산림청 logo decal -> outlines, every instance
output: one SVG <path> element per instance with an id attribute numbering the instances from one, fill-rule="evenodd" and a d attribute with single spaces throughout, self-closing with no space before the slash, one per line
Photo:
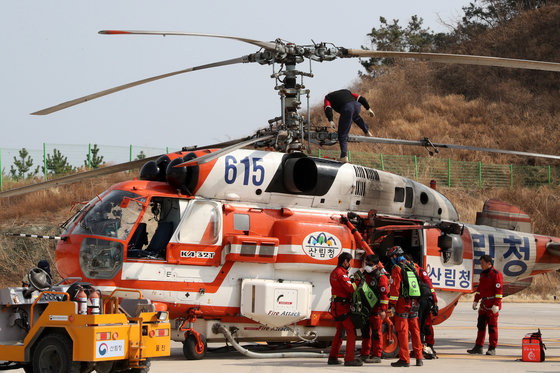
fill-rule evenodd
<path id="1" fill-rule="evenodd" d="M 305 237 L 303 244 L 303 251 L 310 257 L 317 260 L 329 260 L 338 256 L 342 250 L 341 242 L 337 237 L 329 233 L 323 232 L 313 232 Z"/>
<path id="2" fill-rule="evenodd" d="M 107 353 L 108 349 L 108 347 L 106 343 L 102 343 L 99 345 L 98 352 L 99 350 L 99 355 L 103 356 Z"/>

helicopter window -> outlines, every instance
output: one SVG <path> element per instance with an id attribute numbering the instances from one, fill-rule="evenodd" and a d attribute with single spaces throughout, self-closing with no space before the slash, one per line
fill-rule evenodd
<path id="1" fill-rule="evenodd" d="M 422 192 L 420 195 L 420 202 L 423 204 L 427 204 L 429 200 L 429 198 L 427 194 L 428 193 Z"/>
<path id="2" fill-rule="evenodd" d="M 405 198 L 405 192 L 404 188 L 400 187 L 395 187 L 395 191 L 394 202 L 403 202 Z"/>
<path id="3" fill-rule="evenodd" d="M 100 279 L 111 279 L 119 272 L 122 267 L 123 259 L 123 244 L 119 242 L 89 237 L 86 237 L 82 242 L 80 249 L 80 266 L 84 274 L 87 278 Z"/>
<path id="4" fill-rule="evenodd" d="M 198 201 L 193 203 L 191 208 L 186 211 L 186 215 L 181 222 L 177 235 L 177 240 L 182 243 L 191 243 L 211 245 L 217 243 L 220 235 L 221 227 L 220 221 L 221 211 L 218 204 L 207 201 Z"/>
<path id="5" fill-rule="evenodd" d="M 245 231 L 249 231 L 250 229 L 250 218 L 248 214 L 234 214 L 234 229 L 236 230 Z"/>
<path id="6" fill-rule="evenodd" d="M 103 193 L 95 197 L 87 203 L 80 208 L 79 210 L 74 213 L 74 215 L 62 224 L 61 223 L 61 228 L 65 229 L 62 235 L 69 234 L 77 220 L 92 207 L 92 205 L 104 197 L 109 191 L 104 191 Z"/>
<path id="7" fill-rule="evenodd" d="M 90 209 L 85 214 L 76 227 L 73 233 L 116 238 L 124 241 L 129 235 L 137 220 L 142 209 L 145 198 L 139 198 L 140 196 L 132 192 L 117 190 L 112 190 Z"/>
<path id="8" fill-rule="evenodd" d="M 412 187 L 406 187 L 406 194 L 405 207 L 407 208 L 411 208 L 413 205 L 413 195 L 414 195 Z"/>

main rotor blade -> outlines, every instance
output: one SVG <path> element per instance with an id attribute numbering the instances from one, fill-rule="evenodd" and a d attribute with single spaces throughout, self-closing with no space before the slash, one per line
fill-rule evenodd
<path id="1" fill-rule="evenodd" d="M 469 55 L 448 54 L 415 52 L 378 51 L 368 50 L 348 49 L 347 53 L 343 57 L 362 57 L 385 58 L 411 58 L 424 59 L 432 62 L 462 64 L 490 66 L 549 71 L 560 72 L 560 63 L 518 59 Z"/>
<path id="2" fill-rule="evenodd" d="M 174 167 L 182 167 L 198 165 L 204 164 L 231 152 L 257 142 L 267 140 L 273 137 L 273 135 L 264 136 L 247 140 L 227 147 L 215 152 L 211 153 L 205 155 L 185 162 L 177 165 Z"/>
<path id="3" fill-rule="evenodd" d="M 156 160 L 160 155 L 142 159 L 111 166 L 104 167 L 76 174 L 69 175 L 39 183 L 28 185 L 2 192 L 0 192 L 0 197 L 10 197 L 24 194 L 49 188 L 67 184 L 91 178 L 110 174 L 136 168 L 141 167 L 146 162 L 152 160 Z"/>
<path id="4" fill-rule="evenodd" d="M 130 30 L 102 30 L 97 33 L 101 34 L 112 35 L 121 34 L 144 35 L 158 35 L 165 36 L 169 35 L 182 36 L 188 36 L 211 37 L 216 38 L 231 39 L 240 41 L 254 45 L 269 50 L 275 50 L 277 44 L 273 42 L 268 42 L 245 38 L 232 36 L 212 34 L 199 33 L 159 31 L 152 31 Z"/>
<path id="5" fill-rule="evenodd" d="M 147 161 L 156 160 L 164 154 L 154 156 L 143 159 L 100 168 L 93 170 L 71 175 L 64 176 L 59 178 L 8 190 L 0 193 L 0 198 L 16 196 L 32 192 L 59 186 L 91 178 L 110 174 L 142 167 Z M 238 144 L 247 138 L 241 138 L 239 139 L 231 140 L 224 142 L 198 147 L 198 146 L 187 147 L 183 148 L 183 151 L 190 151 L 209 148 L 217 148 L 225 146 L 229 146 Z"/>
<path id="6" fill-rule="evenodd" d="M 193 67 L 177 71 L 156 76 L 140 80 L 122 85 L 75 99 L 35 112 L 31 113 L 33 115 L 45 115 L 76 105 L 104 96 L 120 91 L 140 85 L 161 79 L 189 72 L 227 65 L 250 62 L 249 60 L 250 56 L 246 55 L 241 57 L 222 61 L 198 66 Z"/>
<path id="7" fill-rule="evenodd" d="M 349 135 L 348 140 L 352 142 L 362 142 L 373 143 L 388 144 L 403 145 L 420 146 L 428 148 L 432 147 L 435 148 L 444 148 L 464 150 L 477 151 L 506 154 L 553 159 L 560 159 L 560 156 L 538 153 L 525 152 L 490 148 L 477 147 L 461 145 L 438 143 L 432 143 L 428 138 L 416 141 L 410 140 L 392 139 L 384 138 Z"/>

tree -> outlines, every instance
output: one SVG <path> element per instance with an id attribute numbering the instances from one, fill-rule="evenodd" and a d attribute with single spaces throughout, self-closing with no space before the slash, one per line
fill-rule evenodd
<path id="1" fill-rule="evenodd" d="M 436 34 L 428 28 L 422 28 L 423 19 L 414 14 L 411 18 L 406 28 L 400 27 L 399 20 L 395 19 L 390 24 L 385 17 L 380 17 L 380 28 L 372 28 L 371 32 L 367 34 L 370 38 L 370 44 L 372 50 L 424 52 L 434 51 L 440 42 L 444 38 L 444 34 Z M 369 58 L 371 59 L 359 61 L 369 73 L 373 75 L 379 74 L 378 68 L 382 66 L 393 65 L 395 60 L 391 58 Z"/>
<path id="2" fill-rule="evenodd" d="M 34 162 L 26 149 L 22 148 L 19 152 L 19 160 L 14 155 L 14 164 L 10 166 L 10 173 L 13 179 L 19 180 L 25 177 L 30 177 L 36 175 L 39 171 L 39 165 L 33 172 L 29 172 Z"/>
<path id="3" fill-rule="evenodd" d="M 67 157 L 63 156 L 60 151 L 55 148 L 53 151 L 53 155 L 48 154 L 46 161 L 46 167 L 50 174 L 57 175 L 65 174 L 70 172 L 74 170 L 74 167 L 67 161 Z"/>
<path id="4" fill-rule="evenodd" d="M 141 160 L 146 158 L 146 154 L 141 150 L 139 154 L 136 156 L 135 160 Z"/>
<path id="5" fill-rule="evenodd" d="M 100 148 L 97 147 L 97 144 L 94 144 L 93 148 L 91 148 L 87 155 L 86 159 L 84 162 L 84 164 L 86 168 L 90 168 L 90 167 L 94 169 L 98 168 L 102 165 L 106 163 L 104 162 L 103 161 L 103 156 L 98 155 Z"/>

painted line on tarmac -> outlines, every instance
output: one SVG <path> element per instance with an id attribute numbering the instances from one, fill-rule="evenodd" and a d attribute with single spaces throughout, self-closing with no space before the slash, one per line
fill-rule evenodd
<path id="1" fill-rule="evenodd" d="M 476 328 L 476 324 L 472 326 L 465 326 L 461 327 L 449 326 L 434 326 L 435 328 L 440 329 L 459 330 L 463 330 L 472 329 Z M 513 326 L 505 326 L 499 325 L 499 329 L 516 330 L 523 330 L 528 329 L 531 327 Z M 545 330 L 560 330 L 560 327 L 541 327 L 538 329 Z"/>
<path id="2" fill-rule="evenodd" d="M 489 360 L 504 360 L 502 359 L 517 361 L 521 359 L 520 357 L 504 356 L 490 356 L 475 354 L 455 354 L 437 353 L 438 358 L 460 359 Z M 546 357 L 545 361 L 552 362 L 560 362 L 560 357 Z"/>

